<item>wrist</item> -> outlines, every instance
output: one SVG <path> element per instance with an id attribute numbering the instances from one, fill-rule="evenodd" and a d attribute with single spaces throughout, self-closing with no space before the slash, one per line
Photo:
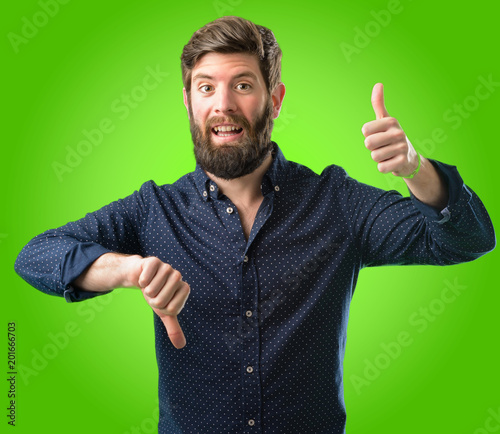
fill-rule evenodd
<path id="1" fill-rule="evenodd" d="M 83 272 L 72 282 L 75 287 L 79 289 L 94 292 L 104 292 L 121 287 L 131 287 L 136 286 L 136 281 L 134 277 L 133 269 L 137 267 L 142 257 L 138 255 L 128 255 L 110 252 L 102 255 L 98 258 Z"/>
<path id="2" fill-rule="evenodd" d="M 114 270 L 116 282 L 116 287 L 130 288 L 139 286 L 138 281 L 142 268 L 141 263 L 144 258 L 139 255 L 128 255 L 118 254 L 112 259 L 114 262 L 112 269 Z"/>
<path id="3" fill-rule="evenodd" d="M 407 179 L 412 179 L 419 171 L 421 167 L 421 156 L 418 152 L 417 154 L 418 162 L 416 167 L 410 174 L 406 176 L 402 176 L 402 178 Z"/>

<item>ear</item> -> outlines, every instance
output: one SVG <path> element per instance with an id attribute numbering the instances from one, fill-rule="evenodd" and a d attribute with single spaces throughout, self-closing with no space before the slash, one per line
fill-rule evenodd
<path id="1" fill-rule="evenodd" d="M 285 86 L 281 81 L 276 87 L 272 93 L 273 109 L 273 119 L 276 119 L 279 115 L 282 105 L 283 100 L 285 95 Z"/>
<path id="2" fill-rule="evenodd" d="M 188 100 L 187 93 L 185 88 L 183 88 L 183 94 L 184 104 L 186 108 L 188 115 L 188 120 L 189 118 L 189 113 L 188 104 Z"/>

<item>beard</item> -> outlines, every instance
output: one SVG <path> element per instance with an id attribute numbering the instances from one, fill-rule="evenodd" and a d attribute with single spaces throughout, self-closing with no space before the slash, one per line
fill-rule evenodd
<path id="1" fill-rule="evenodd" d="M 273 149 L 273 145 L 270 139 L 274 121 L 272 116 L 273 112 L 272 98 L 269 96 L 264 109 L 252 125 L 245 117 L 238 115 L 219 117 L 213 117 L 207 120 L 203 128 L 194 121 L 190 98 L 188 104 L 190 119 L 190 129 L 194 146 L 194 153 L 196 161 L 203 169 L 219 178 L 227 180 L 238 178 L 251 173 L 258 168 Z M 214 144 L 212 134 L 212 127 L 222 123 L 232 123 L 243 127 L 243 136 L 227 144 Z"/>

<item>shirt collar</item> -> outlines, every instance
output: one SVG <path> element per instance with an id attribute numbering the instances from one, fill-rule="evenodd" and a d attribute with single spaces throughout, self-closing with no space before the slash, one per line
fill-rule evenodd
<path id="1" fill-rule="evenodd" d="M 271 190 L 279 191 L 279 186 L 286 177 L 286 171 L 288 163 L 277 143 L 271 142 L 273 145 L 273 160 L 268 170 L 264 176 L 261 186 L 262 190 L 264 196 Z M 217 199 L 219 194 L 217 184 L 209 178 L 205 172 L 197 162 L 193 176 L 194 182 L 199 193 L 203 200 L 206 201 L 210 198 Z"/>

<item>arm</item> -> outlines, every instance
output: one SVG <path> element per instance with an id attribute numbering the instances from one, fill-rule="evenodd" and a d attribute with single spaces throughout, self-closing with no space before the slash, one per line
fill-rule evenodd
<path id="1" fill-rule="evenodd" d="M 403 177 L 410 191 L 410 199 L 404 198 L 395 191 L 387 192 L 359 183 L 349 178 L 345 180 L 346 195 L 350 201 L 347 205 L 348 213 L 356 224 L 355 236 L 358 240 L 364 266 L 392 264 L 427 264 L 446 265 L 473 260 L 493 249 L 496 244 L 494 229 L 486 209 L 475 193 L 466 186 L 455 167 L 421 157 L 420 168 L 418 155 L 395 118 L 390 117 L 385 107 L 382 84 L 376 84 L 373 89 L 371 102 L 377 119 L 363 125 L 362 130 L 365 137 L 365 145 L 371 152 L 371 157 L 375 161 L 380 172 Z"/>
<path id="2" fill-rule="evenodd" d="M 81 301 L 104 293 L 74 289 L 71 283 L 98 258 L 106 253 L 117 252 L 131 255 L 135 254 L 142 255 L 140 240 L 142 226 L 147 215 L 147 202 L 143 199 L 150 187 L 145 183 L 140 190 L 125 198 L 111 203 L 94 212 L 87 214 L 82 218 L 57 228 L 48 230 L 30 240 L 17 257 L 15 265 L 16 272 L 31 285 L 45 293 L 63 297 L 69 302 Z"/>
<path id="3" fill-rule="evenodd" d="M 156 258 L 143 258 L 140 240 L 142 227 L 147 220 L 147 205 L 150 197 L 153 193 L 152 183 L 145 183 L 138 192 L 110 204 L 80 219 L 58 228 L 49 230 L 33 238 L 22 250 L 15 263 L 15 271 L 31 285 L 45 293 L 64 297 L 69 302 L 80 301 L 106 293 L 118 287 L 140 287 L 147 302 L 164 323 L 174 345 L 179 348 L 185 345 L 185 339 L 177 320 L 177 315 L 183 307 L 189 293 L 189 287 L 182 279 L 179 272 Z"/>
<path id="4" fill-rule="evenodd" d="M 449 203 L 440 211 L 418 200 L 412 193 L 410 198 L 401 196 L 398 191 L 386 191 L 359 182 L 346 176 L 342 188 L 343 206 L 346 210 L 348 218 L 353 224 L 353 235 L 357 241 L 361 266 L 426 264 L 437 265 L 450 265 L 474 260 L 492 250 L 496 244 L 495 234 L 491 220 L 483 204 L 474 191 L 464 184 L 456 168 L 433 160 L 432 165 L 438 168 L 448 187 Z"/>

